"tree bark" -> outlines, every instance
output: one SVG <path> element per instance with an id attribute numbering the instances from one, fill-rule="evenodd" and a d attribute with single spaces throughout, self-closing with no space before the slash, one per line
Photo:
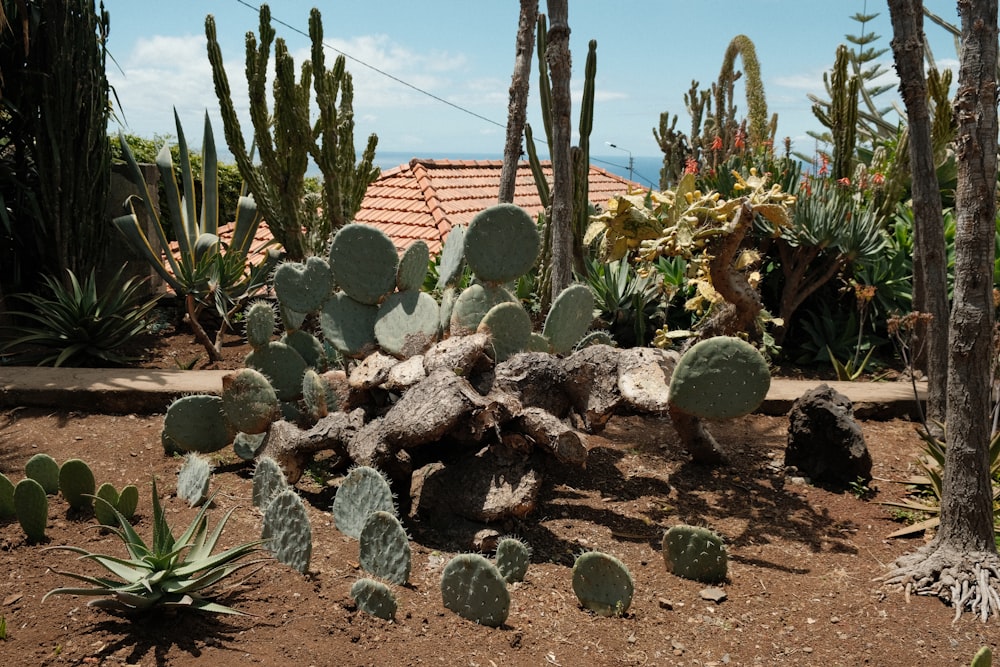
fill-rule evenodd
<path id="1" fill-rule="evenodd" d="M 522 137 L 526 120 L 526 111 L 538 9 L 538 0 L 520 0 L 520 15 L 516 45 L 515 64 L 509 94 L 508 116 L 503 164 L 501 172 L 498 203 L 512 203 L 514 199 L 517 168 L 521 153 Z"/>
<path id="2" fill-rule="evenodd" d="M 934 163 L 927 83 L 924 72 L 924 43 L 922 2 L 918 0 L 888 0 L 894 35 L 891 45 L 900 82 L 899 90 L 905 106 L 909 128 L 910 165 L 912 176 L 912 203 L 914 222 L 913 263 L 913 307 L 915 311 L 930 313 L 933 317 L 930 323 L 915 330 L 911 342 L 911 350 L 926 350 L 926 365 L 924 369 L 928 376 L 927 419 L 939 422 L 945 421 L 948 359 L 948 314 L 946 257 L 941 196 Z"/>
<path id="3" fill-rule="evenodd" d="M 992 497 L 988 456 L 990 437 L 990 370 L 993 347 L 994 309 L 992 300 L 997 172 L 997 69 L 998 0 L 960 0 L 958 4 L 962 25 L 962 44 L 957 95 L 953 106 L 958 127 L 956 142 L 958 181 L 956 196 L 956 233 L 954 302 L 950 319 L 947 385 L 947 441 L 940 528 L 934 542 L 956 550 L 996 553 L 993 531 Z"/>
<path id="4" fill-rule="evenodd" d="M 572 137 L 570 84 L 571 72 L 571 60 L 569 47 L 570 29 L 568 23 L 568 0 L 546 0 L 550 25 L 547 37 L 546 61 L 551 74 L 552 88 L 552 148 L 553 182 L 550 226 L 552 231 L 551 292 L 552 300 L 572 282 L 573 250 L 574 239 L 573 232 L 573 164 L 571 152 Z"/>

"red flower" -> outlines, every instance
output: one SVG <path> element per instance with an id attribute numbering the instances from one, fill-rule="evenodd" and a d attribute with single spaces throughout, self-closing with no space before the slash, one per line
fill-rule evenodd
<path id="1" fill-rule="evenodd" d="M 851 181 L 849 177 L 844 177 L 842 178 L 837 180 L 837 183 L 842 186 L 848 187 L 851 185 Z"/>
<path id="2" fill-rule="evenodd" d="M 803 176 L 800 184 L 800 188 L 807 196 L 811 194 L 811 182 L 807 176 Z"/>
<path id="3" fill-rule="evenodd" d="M 684 174 L 697 174 L 699 170 L 699 166 L 697 160 L 690 157 L 686 159 L 685 163 Z"/>
<path id="4" fill-rule="evenodd" d="M 872 181 L 876 186 L 880 186 L 884 184 L 885 180 L 885 176 L 880 173 L 875 173 L 872 177 Z"/>
<path id="5" fill-rule="evenodd" d="M 743 149 L 745 146 L 746 138 L 746 134 L 742 129 L 738 129 L 735 135 L 734 144 L 735 148 L 739 149 Z"/>
<path id="6" fill-rule="evenodd" d="M 826 155 L 822 154 L 820 156 L 821 161 L 821 165 L 818 174 L 821 176 L 826 176 L 829 172 L 829 161 Z"/>
<path id="7" fill-rule="evenodd" d="M 718 151 L 723 149 L 723 142 L 720 136 L 717 135 L 714 139 L 711 145 L 711 150 Z"/>

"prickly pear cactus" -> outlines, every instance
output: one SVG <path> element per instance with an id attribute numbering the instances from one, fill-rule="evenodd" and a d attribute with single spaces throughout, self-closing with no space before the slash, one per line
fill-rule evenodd
<path id="1" fill-rule="evenodd" d="M 615 557 L 603 552 L 585 552 L 577 558 L 573 568 L 572 584 L 574 592 L 583 606 L 602 616 L 622 616 L 630 606 L 634 592 L 634 584 L 630 573 L 625 565 Z"/>
<path id="2" fill-rule="evenodd" d="M 495 361 L 500 362 L 527 348 L 530 339 L 532 325 L 530 317 L 520 303 L 504 302 L 493 307 L 484 315 L 477 328 L 477 332 L 489 335 L 493 349 Z"/>
<path id="3" fill-rule="evenodd" d="M 102 526 L 117 526 L 118 524 L 115 514 L 119 500 L 119 494 L 115 487 L 110 483 L 103 483 L 96 491 L 97 500 L 94 504 L 94 511 L 95 517 Z"/>
<path id="4" fill-rule="evenodd" d="M 91 469 L 85 462 L 79 459 L 71 459 L 64 462 L 60 468 L 59 475 L 59 490 L 67 502 L 73 509 L 82 510 L 91 507 L 93 503 L 92 497 L 96 490 L 95 478 Z"/>
<path id="5" fill-rule="evenodd" d="M 449 231 L 441 251 L 438 269 L 438 278 L 437 289 L 442 290 L 457 283 L 463 272 L 464 262 L 464 246 L 465 228 L 461 226 L 456 226 Z"/>
<path id="6" fill-rule="evenodd" d="M 673 372 L 669 390 L 669 400 L 672 406 L 688 414 L 707 419 L 726 419 L 749 414 L 762 403 L 770 386 L 770 373 L 766 362 L 760 353 L 750 344 L 738 338 L 726 336 L 717 336 L 699 342 L 690 348 L 681 358 Z"/>
<path id="7" fill-rule="evenodd" d="M 395 288 L 398 263 L 397 251 L 388 236 L 376 228 L 352 222 L 338 230 L 331 243 L 330 256 L 330 266 L 336 283 L 344 293 L 359 302 L 372 305 L 377 304 Z"/>
<path id="8" fill-rule="evenodd" d="M 276 268 L 273 278 L 273 285 L 277 297 L 283 306 L 301 313 L 308 313 L 319 309 L 331 293 L 333 278 L 329 263 L 321 257 L 311 256 L 304 263 L 292 262 L 284 262 Z"/>
<path id="9" fill-rule="evenodd" d="M 476 277 L 484 282 L 496 285 L 514 280 L 532 269 L 538 256 L 540 245 L 540 239 L 535 222 L 524 210 L 514 204 L 499 204 L 486 209 L 474 217 L 465 233 L 464 246 L 464 256 Z"/>
<path id="10" fill-rule="evenodd" d="M 496 552 L 496 565 L 506 582 L 510 583 L 523 580 L 527 572 L 530 563 L 531 549 L 524 541 L 514 537 L 504 537 L 497 543 Z"/>
<path id="11" fill-rule="evenodd" d="M 438 304 L 432 296 L 420 291 L 412 290 L 404 292 L 397 292 L 389 295 L 381 305 L 374 323 L 374 331 L 377 342 L 384 351 L 396 357 L 405 359 L 423 353 L 436 341 L 439 329 L 440 313 Z"/>
<path id="12" fill-rule="evenodd" d="M 244 461 L 252 461 L 263 447 L 266 433 L 251 434 L 240 432 L 235 437 L 233 443 L 234 452 Z"/>
<path id="13" fill-rule="evenodd" d="M 304 373 L 302 381 L 302 392 L 303 402 L 306 414 L 311 420 L 317 421 L 328 415 L 326 384 L 316 371 L 311 368 Z"/>
<path id="14" fill-rule="evenodd" d="M 391 589 L 384 583 L 368 578 L 361 578 L 354 582 L 350 590 L 350 594 L 359 610 L 385 620 L 393 620 L 397 610 L 397 601 Z"/>
<path id="15" fill-rule="evenodd" d="M 377 347 L 374 329 L 379 310 L 377 306 L 362 303 L 339 291 L 326 302 L 320 314 L 320 322 L 324 339 L 336 348 L 342 355 L 353 358 L 363 358 Z"/>
<path id="16" fill-rule="evenodd" d="M 25 466 L 25 473 L 27 477 L 32 479 L 39 483 L 47 495 L 56 495 L 59 491 L 59 465 L 49 454 L 40 453 L 31 457 L 27 462 Z"/>
<path id="17" fill-rule="evenodd" d="M 288 488 L 287 481 L 279 465 L 273 458 L 265 456 L 260 458 L 255 466 L 252 483 L 252 499 L 254 506 L 264 511 L 273 499 L 277 495 Z"/>
<path id="18" fill-rule="evenodd" d="M 241 432 L 255 434 L 263 433 L 279 415 L 279 403 L 277 395 L 267 379 L 262 373 L 252 368 L 244 368 L 232 374 L 225 376 L 223 380 L 222 402 L 225 417 L 234 428 Z"/>
<path id="19" fill-rule="evenodd" d="M 727 576 L 728 558 L 727 549 L 721 537 L 709 529 L 685 525 L 671 527 L 665 534 L 662 541 L 662 552 L 668 571 L 678 576 L 706 583 L 717 583 L 725 580 Z"/>
<path id="20" fill-rule="evenodd" d="M 427 244 L 421 240 L 417 240 L 406 249 L 399 261 L 396 284 L 398 291 L 421 290 L 427 272 L 429 261 L 429 250 Z"/>
<path id="21" fill-rule="evenodd" d="M 207 453 L 217 451 L 227 446 L 235 434 L 224 415 L 223 400 L 220 396 L 206 395 L 190 395 L 175 400 L 168 407 L 165 415 L 161 436 L 165 449 L 171 447 L 174 451 Z"/>
<path id="22" fill-rule="evenodd" d="M 202 504 L 208 497 L 211 471 L 211 467 L 208 460 L 194 453 L 189 453 L 185 458 L 184 462 L 178 473 L 177 486 L 177 496 L 187 502 L 192 507 Z"/>
<path id="23" fill-rule="evenodd" d="M 969 666 L 972 667 L 992 667 L 992 649 L 988 646 L 983 646 L 978 650 Z"/>
<path id="24" fill-rule="evenodd" d="M 554 300 L 544 323 L 542 333 L 550 343 L 553 353 L 561 355 L 569 354 L 584 336 L 594 320 L 594 299 L 590 288 L 582 284 L 575 284 L 567 287 Z"/>
<path id="25" fill-rule="evenodd" d="M 280 342 L 270 342 L 265 346 L 255 349 L 246 355 L 245 362 L 248 367 L 255 369 L 265 376 L 280 401 L 295 401 L 300 397 L 302 377 L 308 366 L 303 358 L 295 349 L 288 345 Z"/>
<path id="26" fill-rule="evenodd" d="M 482 625 L 498 627 L 505 622 L 509 614 L 510 598 L 504 578 L 496 566 L 480 554 L 461 554 L 452 559 L 444 568 L 441 579 L 441 592 L 444 606 L 462 617 Z"/>
<path id="27" fill-rule="evenodd" d="M 16 517 L 30 543 L 44 541 L 47 522 L 48 500 L 45 490 L 36 480 L 29 477 L 20 481 L 15 487 L 13 498 Z"/>
<path id="28" fill-rule="evenodd" d="M 264 515 L 262 539 L 267 541 L 266 546 L 274 555 L 277 560 L 304 574 L 308 569 L 311 555 L 312 541 L 311 527 L 305 507 L 297 493 L 289 487 L 274 497 L 268 505 Z"/>
<path id="29" fill-rule="evenodd" d="M 0 519 L 15 516 L 15 511 L 13 498 L 15 485 L 4 475 L 0 472 Z"/>
<path id="30" fill-rule="evenodd" d="M 376 511 L 369 515 L 359 535 L 359 561 L 365 571 L 395 584 L 405 585 L 408 581 L 411 570 L 411 553 L 408 536 L 399 521 L 394 514 L 384 511 Z"/>
<path id="31" fill-rule="evenodd" d="M 309 332 L 298 329 L 284 333 L 279 342 L 284 343 L 299 353 L 308 366 L 320 372 L 325 372 L 328 367 L 327 355 L 322 343 L 313 335 Z"/>
<path id="32" fill-rule="evenodd" d="M 516 297 L 503 287 L 474 284 L 462 291 L 457 298 L 452 308 L 452 314 L 450 322 L 450 332 L 452 336 L 472 334 L 476 332 L 483 318 L 492 308 L 501 303 L 518 303 Z"/>
<path id="33" fill-rule="evenodd" d="M 380 472 L 368 466 L 357 466 L 350 471 L 339 487 L 333 503 L 332 510 L 336 527 L 344 534 L 357 539 L 360 535 L 368 516 L 375 511 L 395 512 L 392 493 L 388 482 Z"/>
<path id="34" fill-rule="evenodd" d="M 248 343 L 255 349 L 266 346 L 270 341 L 276 327 L 276 319 L 274 311 L 271 305 L 265 301 L 258 300 L 250 304 L 246 310 L 245 317 L 245 332 Z"/>

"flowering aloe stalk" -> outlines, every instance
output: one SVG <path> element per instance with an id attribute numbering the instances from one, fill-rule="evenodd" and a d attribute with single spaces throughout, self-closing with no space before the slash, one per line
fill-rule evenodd
<path id="1" fill-rule="evenodd" d="M 105 578 L 54 570 L 58 574 L 91 584 L 91 588 L 57 588 L 47 592 L 42 601 L 54 594 L 105 596 L 111 597 L 92 601 L 87 605 L 126 615 L 164 607 L 187 607 L 207 612 L 242 615 L 236 609 L 207 600 L 200 592 L 243 568 L 262 561 L 237 562 L 258 549 L 262 541 L 247 542 L 214 555 L 212 553 L 233 510 L 229 511 L 210 533 L 206 516 L 211 499 L 205 504 L 187 529 L 178 538 L 173 535 L 159 501 L 154 478 L 152 493 L 153 519 L 153 537 L 151 546 L 147 546 L 126 518 L 111 506 L 120 527 L 109 529 L 122 540 L 128 553 L 128 559 L 88 552 L 76 546 L 59 546 L 49 548 L 80 554 L 80 560 L 92 560 L 107 569 L 116 578 Z M 108 504 L 102 498 L 95 498 L 96 502 Z"/>

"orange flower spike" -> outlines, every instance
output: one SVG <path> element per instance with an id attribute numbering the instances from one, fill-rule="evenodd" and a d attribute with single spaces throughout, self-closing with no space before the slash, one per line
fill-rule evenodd
<path id="1" fill-rule="evenodd" d="M 712 143 L 710 148 L 714 151 L 718 151 L 723 149 L 723 142 L 721 136 L 716 135 Z"/>

